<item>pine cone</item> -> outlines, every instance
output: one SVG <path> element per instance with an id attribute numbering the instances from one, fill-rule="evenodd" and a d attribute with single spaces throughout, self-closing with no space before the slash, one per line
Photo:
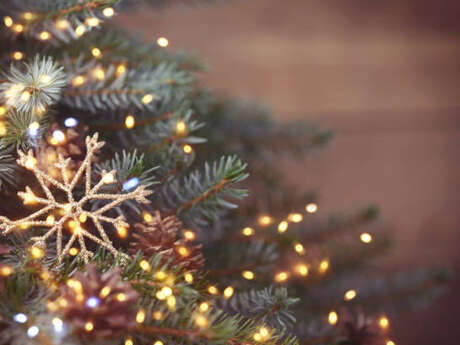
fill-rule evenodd
<path id="1" fill-rule="evenodd" d="M 60 288 L 61 298 L 66 301 L 62 309 L 65 318 L 74 326 L 76 331 L 101 337 L 112 337 L 127 330 L 136 325 L 135 318 L 136 312 L 133 307 L 137 300 L 138 294 L 128 282 L 124 282 L 118 270 L 112 270 L 102 274 L 97 271 L 95 265 L 88 265 L 86 272 L 77 272 L 73 278 Z"/>
<path id="2" fill-rule="evenodd" d="M 193 272 L 201 269 L 204 264 L 204 259 L 201 250 L 201 245 L 191 245 L 184 240 L 178 238 L 178 233 L 182 226 L 182 222 L 175 216 L 169 216 L 165 218 L 161 218 L 160 212 L 156 211 L 150 222 L 136 223 L 134 226 L 135 231 L 132 236 L 134 241 L 130 243 L 130 247 L 129 251 L 131 255 L 135 255 L 140 250 L 147 257 L 160 253 L 162 256 L 163 262 L 170 261 L 171 265 L 175 266 L 180 265 L 182 269 L 189 272 Z"/>
<path id="3" fill-rule="evenodd" d="M 382 339 L 378 331 L 372 323 L 371 319 L 367 318 L 360 312 L 353 314 L 349 312 L 348 313 L 344 312 L 344 319 L 345 319 L 342 323 L 342 333 L 343 337 L 338 343 L 338 345 L 383 345 Z"/>
<path id="4" fill-rule="evenodd" d="M 57 123 L 53 123 L 51 127 L 45 136 L 45 142 L 38 150 L 36 154 L 37 162 L 38 166 L 46 171 L 55 178 L 60 179 L 60 174 L 54 164 L 57 160 L 59 153 L 65 158 L 71 158 L 69 166 L 70 172 L 74 172 L 79 166 L 85 157 L 86 151 L 85 139 L 89 128 L 85 126 L 70 128 L 62 128 Z"/>

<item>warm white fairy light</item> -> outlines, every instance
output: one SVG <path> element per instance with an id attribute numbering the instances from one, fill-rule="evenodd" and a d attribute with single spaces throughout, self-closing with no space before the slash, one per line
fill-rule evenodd
<path id="1" fill-rule="evenodd" d="M 100 20 L 98 18 L 94 17 L 89 17 L 91 18 L 87 18 L 85 21 L 86 24 L 91 27 L 96 27 L 100 24 Z"/>
<path id="2" fill-rule="evenodd" d="M 196 239 L 196 235 L 195 232 L 194 232 L 190 230 L 184 230 L 183 234 L 184 238 L 188 241 L 194 241 Z"/>
<path id="3" fill-rule="evenodd" d="M 286 221 L 281 221 L 278 225 L 278 231 L 279 233 L 283 233 L 287 231 L 288 227 L 288 222 Z"/>
<path id="4" fill-rule="evenodd" d="M 32 20 L 35 17 L 33 13 L 29 12 L 25 12 L 23 15 L 23 18 L 28 21 Z"/>
<path id="5" fill-rule="evenodd" d="M 47 31 L 42 31 L 39 35 L 40 40 L 49 40 L 51 38 L 51 34 Z"/>
<path id="6" fill-rule="evenodd" d="M 208 293 L 210 293 L 212 295 L 217 295 L 219 292 L 218 288 L 216 286 L 212 285 L 210 285 L 210 287 L 209 285 L 207 289 Z"/>
<path id="7" fill-rule="evenodd" d="M 86 27 L 83 25 L 78 25 L 75 29 L 75 33 L 77 37 L 81 37 L 86 31 Z"/>
<path id="8" fill-rule="evenodd" d="M 0 106 L 0 117 L 2 117 L 6 114 L 7 110 L 5 106 Z"/>
<path id="9" fill-rule="evenodd" d="M 130 115 L 127 115 L 125 119 L 125 127 L 129 129 L 133 128 L 135 125 L 135 121 L 134 116 Z"/>
<path id="10" fill-rule="evenodd" d="M 386 345 L 395 345 L 395 342 L 391 340 L 387 340 L 386 343 Z"/>
<path id="11" fill-rule="evenodd" d="M 146 313 L 144 309 L 141 309 L 137 312 L 136 317 L 136 322 L 141 324 L 142 323 L 145 321 L 146 317 Z"/>
<path id="12" fill-rule="evenodd" d="M 308 213 L 313 213 L 317 212 L 318 208 L 318 205 L 315 203 L 308 203 L 305 208 Z"/>
<path id="13" fill-rule="evenodd" d="M 63 331 L 64 326 L 63 322 L 60 318 L 56 317 L 52 319 L 52 321 L 53 327 L 55 332 L 59 333 Z"/>
<path id="14" fill-rule="evenodd" d="M 69 27 L 69 23 L 68 21 L 64 19 L 61 19 L 57 21 L 56 24 L 55 24 L 58 29 L 63 30 Z"/>
<path id="15" fill-rule="evenodd" d="M 372 241 L 372 235 L 368 233 L 365 232 L 360 235 L 360 238 L 361 242 L 368 244 L 369 243 Z"/>
<path id="16" fill-rule="evenodd" d="M 167 38 L 163 37 L 159 37 L 157 40 L 157 44 L 161 47 L 165 48 L 166 47 L 169 45 L 169 42 Z"/>
<path id="17" fill-rule="evenodd" d="M 288 220 L 292 222 L 297 223 L 301 222 L 303 219 L 303 215 L 299 213 L 292 213 L 288 215 Z"/>
<path id="18" fill-rule="evenodd" d="M 232 297 L 234 293 L 234 288 L 231 286 L 229 286 L 224 289 L 223 294 L 225 299 L 228 299 Z"/>
<path id="19" fill-rule="evenodd" d="M 309 272 L 308 267 L 307 265 L 303 264 L 299 264 L 295 266 L 295 271 L 302 276 L 307 276 Z"/>
<path id="20" fill-rule="evenodd" d="M 38 122 L 37 121 L 33 121 L 28 127 L 28 135 L 32 137 L 36 137 L 38 135 L 40 126 Z"/>
<path id="21" fill-rule="evenodd" d="M 338 316 L 337 312 L 333 311 L 330 311 L 329 315 L 328 313 L 328 320 L 329 324 L 333 325 L 337 324 L 338 320 Z"/>
<path id="22" fill-rule="evenodd" d="M 155 97 L 151 94 L 147 94 L 143 96 L 141 100 L 143 104 L 147 105 L 148 104 L 152 102 L 154 98 Z"/>
<path id="23" fill-rule="evenodd" d="M 378 322 L 380 327 L 383 329 L 387 329 L 388 328 L 390 324 L 389 319 L 385 316 L 381 316 L 383 317 L 380 317 Z"/>
<path id="24" fill-rule="evenodd" d="M 23 59 L 24 58 L 24 54 L 20 51 L 14 51 L 12 55 L 13 59 L 18 61 Z"/>
<path id="25" fill-rule="evenodd" d="M 248 280 L 251 280 L 255 278 L 255 274 L 252 271 L 246 270 L 242 272 L 243 279 L 244 278 Z"/>
<path id="26" fill-rule="evenodd" d="M 13 28 L 12 28 L 14 32 L 18 33 L 22 33 L 24 30 L 24 26 L 21 24 L 17 24 L 13 25 Z"/>
<path id="27" fill-rule="evenodd" d="M 3 18 L 4 23 L 6 27 L 11 27 L 13 24 L 14 23 L 12 18 L 8 16 L 7 16 Z"/>
<path id="28" fill-rule="evenodd" d="M 176 132 L 178 135 L 182 135 L 185 134 L 187 127 L 184 121 L 181 120 L 176 123 Z"/>
<path id="29" fill-rule="evenodd" d="M 272 333 L 266 326 L 262 327 L 253 335 L 253 339 L 257 342 L 261 342 L 262 343 L 268 341 L 271 337 L 271 333 Z"/>
<path id="30" fill-rule="evenodd" d="M 272 224 L 273 222 L 273 218 L 271 216 L 267 215 L 263 214 L 265 215 L 260 215 L 257 220 L 258 224 L 262 226 L 267 226 Z"/>
<path id="31" fill-rule="evenodd" d="M 191 145 L 186 144 L 186 146 L 185 144 L 182 148 L 184 153 L 189 154 L 191 154 L 193 151 L 193 149 Z"/>
<path id="32" fill-rule="evenodd" d="M 113 16 L 114 14 L 114 9 L 112 7 L 108 7 L 106 8 L 102 11 L 102 12 L 105 17 L 109 18 Z"/>
<path id="33" fill-rule="evenodd" d="M 188 272 L 189 273 L 185 273 L 184 275 L 184 279 L 186 282 L 190 284 L 193 283 L 194 277 L 193 279 L 193 274 L 192 274 Z"/>
<path id="34" fill-rule="evenodd" d="M 92 71 L 93 75 L 96 79 L 100 81 L 104 80 L 105 76 L 105 72 L 103 68 L 99 67 L 97 67 Z"/>
<path id="35" fill-rule="evenodd" d="M 300 243 L 296 242 L 295 244 L 294 242 L 294 248 L 297 253 L 301 255 L 305 254 L 306 251 L 305 250 L 304 246 Z"/>
<path id="36" fill-rule="evenodd" d="M 347 301 L 349 301 L 353 299 L 357 296 L 357 292 L 355 290 L 351 289 L 347 291 L 346 292 L 344 295 L 344 299 Z"/>
<path id="37" fill-rule="evenodd" d="M 243 228 L 241 232 L 243 235 L 248 237 L 253 235 L 255 234 L 255 230 L 253 228 L 249 227 L 244 227 L 246 228 Z"/>
<path id="38" fill-rule="evenodd" d="M 100 58 L 102 57 L 102 53 L 100 49 L 96 47 L 95 47 L 91 49 L 91 54 L 94 55 L 92 56 L 96 58 Z"/>
<path id="39" fill-rule="evenodd" d="M 84 84 L 86 80 L 86 78 L 85 77 L 81 75 L 79 75 L 75 76 L 72 80 L 72 85 L 75 86 L 80 86 Z"/>
<path id="40" fill-rule="evenodd" d="M 326 273 L 329 268 L 329 266 L 330 264 L 328 259 L 323 259 L 320 263 L 318 269 L 320 274 L 321 273 Z"/>
<path id="41" fill-rule="evenodd" d="M 283 271 L 276 274 L 274 280 L 279 283 L 282 283 L 286 281 L 289 277 L 289 273 L 284 271 Z"/>

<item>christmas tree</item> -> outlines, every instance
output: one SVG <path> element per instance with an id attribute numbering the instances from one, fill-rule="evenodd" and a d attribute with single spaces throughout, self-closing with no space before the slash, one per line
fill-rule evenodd
<path id="1" fill-rule="evenodd" d="M 324 220 L 316 193 L 302 194 L 284 183 L 278 162 L 285 154 L 302 156 L 330 141 L 331 131 L 309 123 L 276 124 L 264 107 L 221 97 L 203 88 L 195 81 L 203 66 L 195 57 L 167 50 L 168 40 L 162 37 L 153 44 L 142 43 L 113 25 L 109 19 L 131 2 L 127 0 L 4 0 L 0 5 L 2 48 L 0 90 L 0 231 L 0 344 L 246 344 L 392 344 L 389 315 L 394 309 L 425 302 L 438 293 L 445 278 L 443 270 L 424 270 L 392 276 L 376 275 L 369 263 L 388 249 L 391 240 L 383 233 L 374 233 L 378 208 L 371 206 L 349 215 L 333 215 Z M 168 2 L 151 0 L 151 5 L 165 6 Z"/>

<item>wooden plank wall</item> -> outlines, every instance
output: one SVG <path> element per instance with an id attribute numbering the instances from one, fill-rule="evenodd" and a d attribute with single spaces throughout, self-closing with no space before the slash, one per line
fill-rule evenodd
<path id="1" fill-rule="evenodd" d="M 459 6 L 453 1 L 375 1 L 241 0 L 210 7 L 190 9 L 178 8 L 161 12 L 143 9 L 121 16 L 118 20 L 130 30 L 143 32 L 147 41 L 164 35 L 169 38 L 172 49 L 181 48 L 198 53 L 209 63 L 210 69 L 203 81 L 221 91 L 240 97 L 263 101 L 271 104 L 281 120 L 308 117 L 334 128 L 337 134 L 334 143 L 319 155 L 300 162 L 283 162 L 289 179 L 303 188 L 318 187 L 321 192 L 321 208 L 326 213 L 332 210 L 352 210 L 369 202 L 376 202 L 382 207 L 384 225 L 395 233 L 398 242 L 393 254 L 382 265 L 386 268 L 403 268 L 421 264 L 446 263 L 453 265 L 458 273 L 460 266 L 458 248 L 460 237 L 460 86 L 460 37 Z M 451 292 L 429 310 L 405 313 L 393 322 L 396 344 L 420 345 L 437 344 L 458 344 L 460 299 L 454 291 L 460 288 L 460 279 L 454 279 Z"/>

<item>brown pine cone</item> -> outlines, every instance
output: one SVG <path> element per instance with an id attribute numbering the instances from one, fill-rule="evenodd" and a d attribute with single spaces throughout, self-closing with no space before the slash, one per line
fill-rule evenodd
<path id="1" fill-rule="evenodd" d="M 85 272 L 77 272 L 74 277 L 68 280 L 66 284 L 60 287 L 61 296 L 57 302 L 61 306 L 64 316 L 75 328 L 76 332 L 84 333 L 101 337 L 113 337 L 120 333 L 126 332 L 130 328 L 136 325 L 136 311 L 133 307 L 137 300 L 139 295 L 128 282 L 124 282 L 118 270 L 112 270 L 101 274 L 97 270 L 95 265 L 88 265 Z"/>
<path id="2" fill-rule="evenodd" d="M 46 171 L 55 178 L 60 179 L 60 173 L 54 165 L 60 153 L 64 158 L 72 158 L 69 165 L 70 173 L 76 170 L 85 157 L 86 151 L 85 139 L 88 132 L 88 126 L 80 126 L 72 128 L 62 128 L 57 123 L 53 123 L 45 136 L 45 142 L 38 150 L 37 154 L 36 154 L 38 166 Z"/>
<path id="3" fill-rule="evenodd" d="M 182 226 L 182 222 L 175 216 L 170 216 L 162 218 L 160 212 L 156 211 L 151 221 L 145 221 L 134 225 L 135 230 L 132 236 L 134 240 L 130 243 L 130 247 L 129 251 L 131 255 L 135 255 L 138 251 L 142 251 L 146 258 L 158 253 L 162 254 L 163 262 L 170 261 L 170 264 L 175 266 L 180 265 L 182 269 L 189 272 L 193 272 L 201 269 L 204 264 L 204 259 L 201 250 L 201 245 L 191 245 L 184 240 L 178 238 L 178 233 Z"/>
<path id="4" fill-rule="evenodd" d="M 366 317 L 362 312 L 353 312 L 348 311 L 343 313 L 343 320 L 341 323 L 342 333 L 342 337 L 338 344 L 339 345 L 383 345 L 384 342 L 379 330 L 373 323 L 371 319 Z"/>

